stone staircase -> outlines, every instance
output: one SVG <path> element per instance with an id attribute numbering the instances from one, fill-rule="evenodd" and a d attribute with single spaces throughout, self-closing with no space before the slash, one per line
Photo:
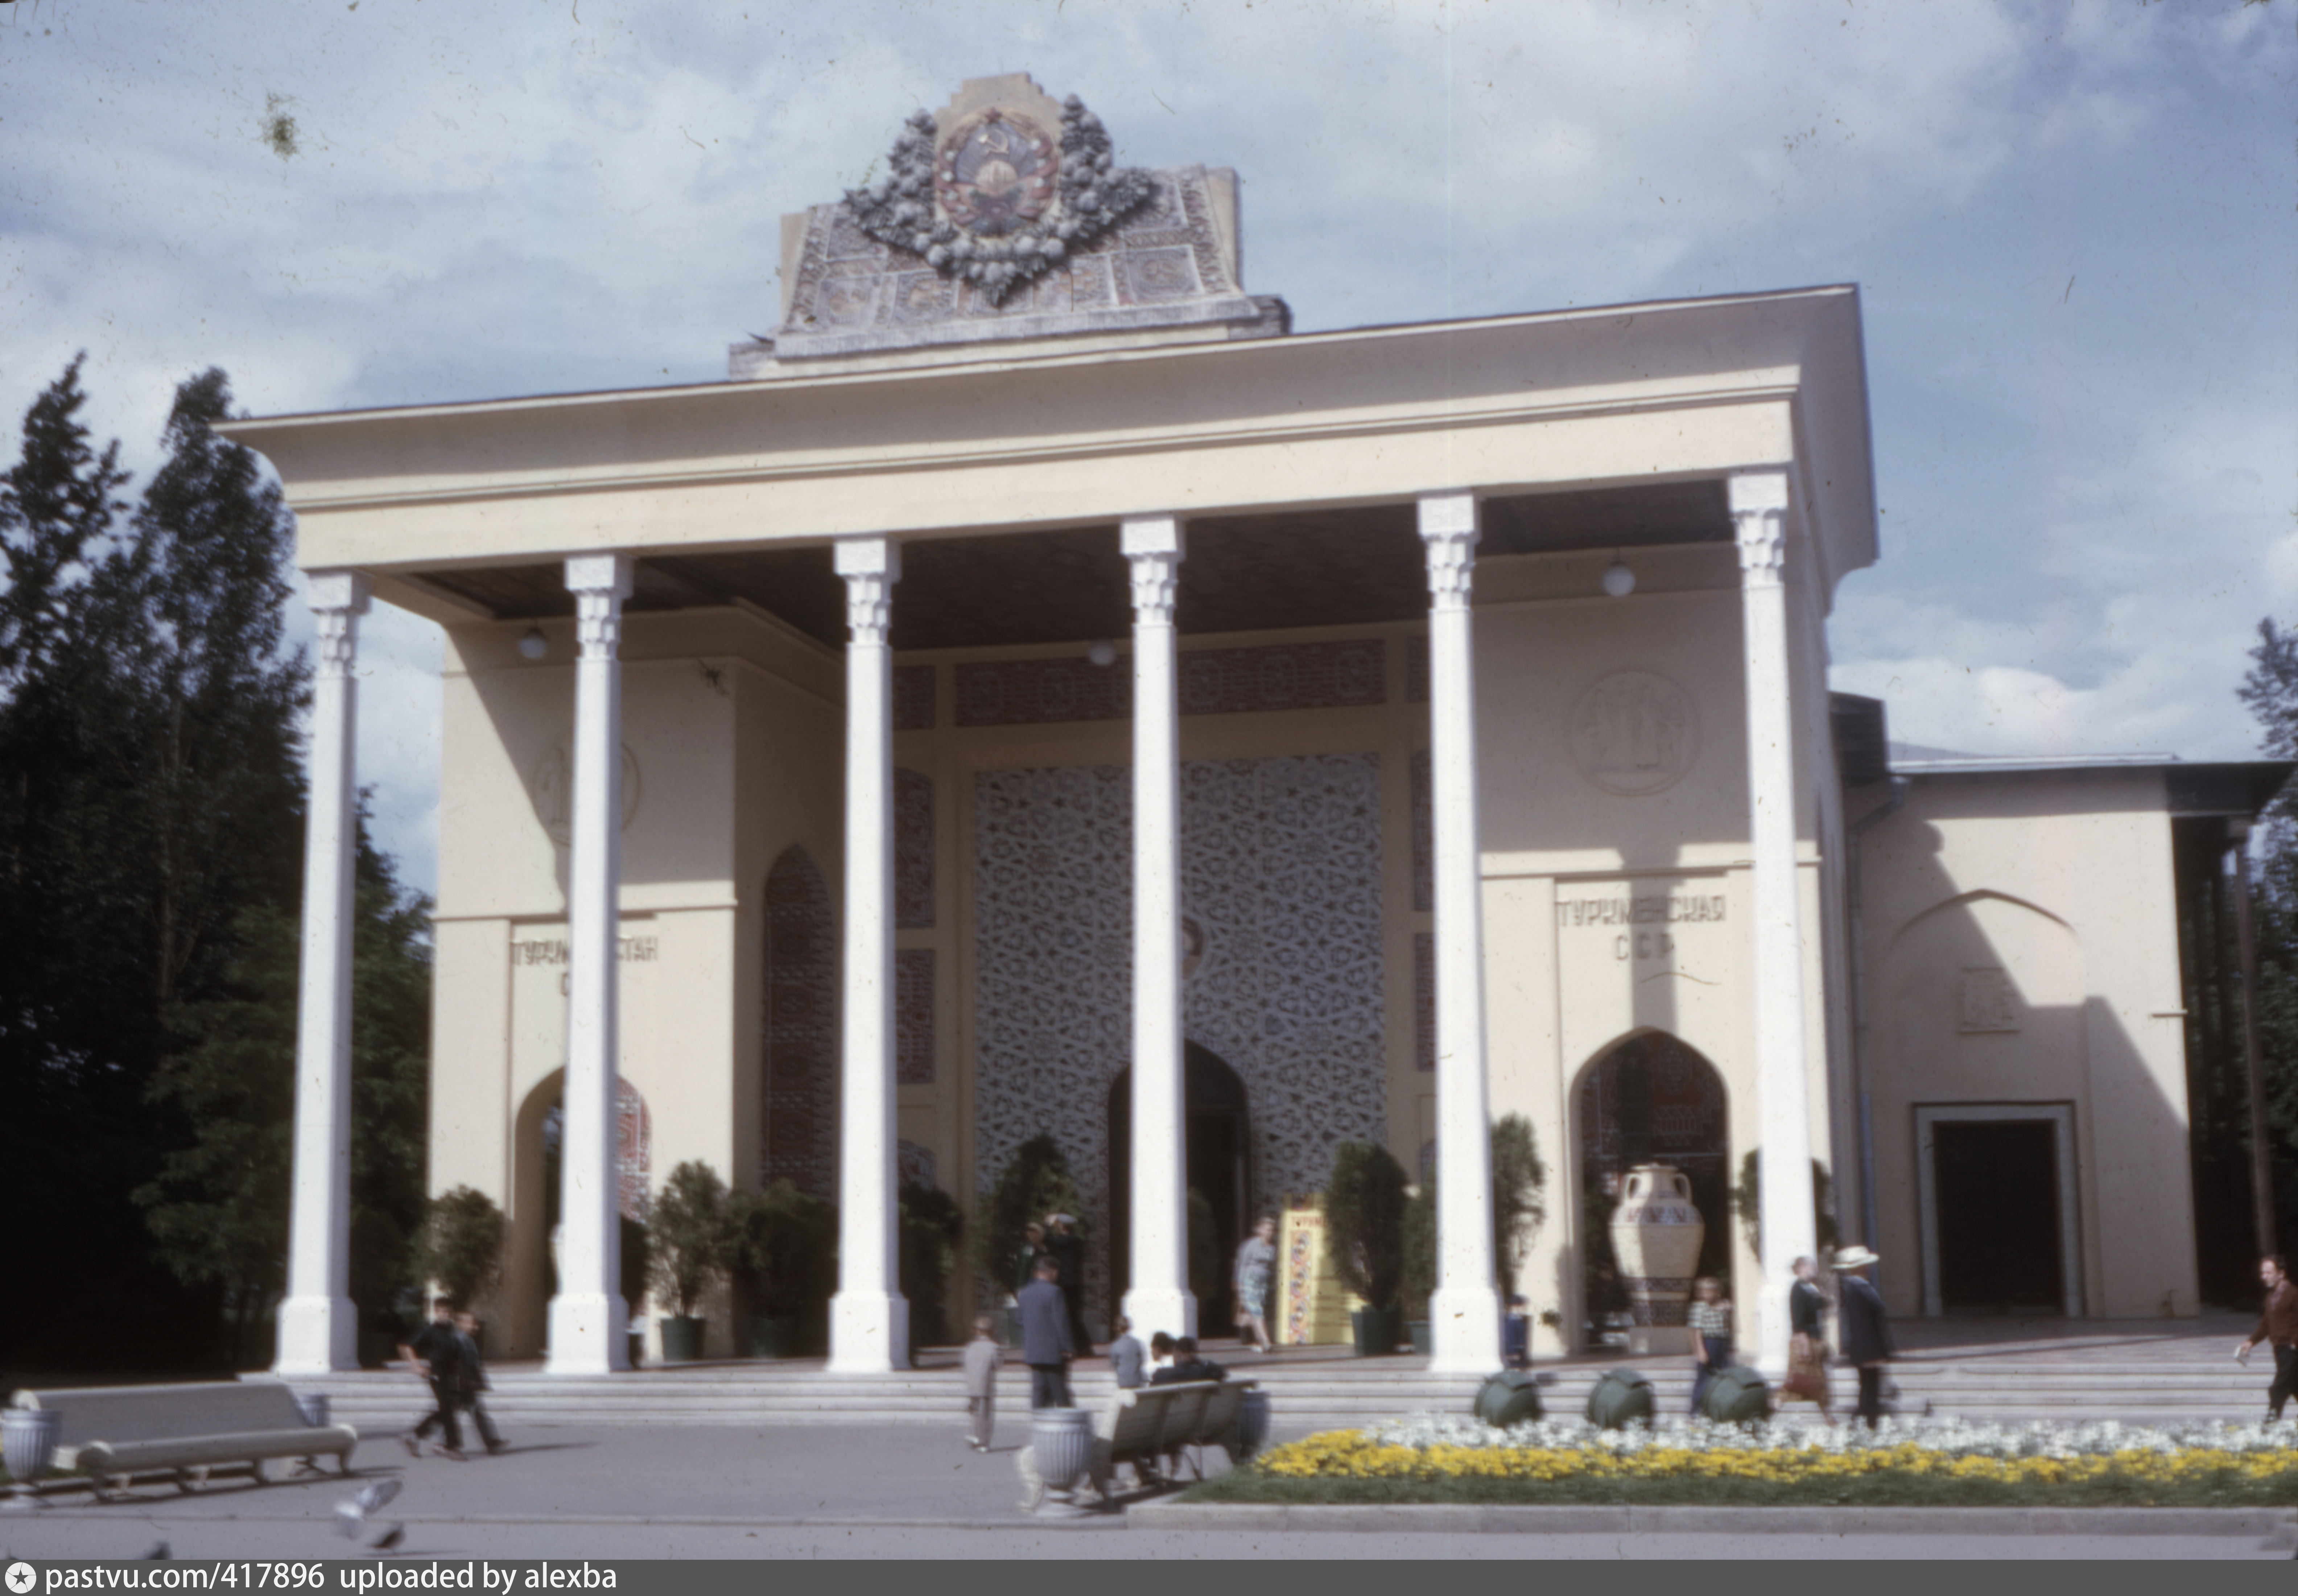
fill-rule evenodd
<path id="1" fill-rule="evenodd" d="M 1993 1420 L 2255 1420 L 2262 1415 L 2271 1365 L 2258 1358 L 2245 1369 L 2225 1355 L 2230 1344 L 2187 1336 L 2150 1344 L 2006 1344 L 1918 1351 L 1891 1367 L 1901 1411 Z M 963 1427 L 965 1406 L 960 1373 L 948 1364 L 894 1376 L 831 1376 L 814 1360 L 683 1365 L 599 1377 L 547 1376 L 533 1365 L 494 1369 L 488 1405 L 507 1426 L 685 1424 L 722 1426 L 915 1425 Z M 1270 1392 L 1277 1434 L 1288 1436 L 1426 1411 L 1467 1414 L 1479 1378 L 1428 1372 L 1425 1360 L 1404 1356 L 1360 1360 L 1318 1349 L 1235 1358 L 1216 1346 L 1208 1352 Z M 427 1391 L 404 1371 L 366 1371 L 291 1381 L 298 1393 L 328 1394 L 334 1415 L 373 1437 L 402 1427 L 427 1407 Z M 1551 1416 L 1578 1416 L 1595 1381 L 1620 1359 L 1544 1363 L 1540 1369 Z M 1655 1385 L 1663 1413 L 1687 1410 L 1690 1377 L 1681 1358 L 1635 1360 Z M 1009 1366 L 1000 1380 L 1000 1413 L 1009 1425 L 1028 1409 L 1028 1371 Z M 1106 1365 L 1091 1363 L 1072 1378 L 1077 1400 L 1090 1404 L 1114 1390 Z M 1832 1373 L 1839 1412 L 1852 1406 L 1856 1383 L 1847 1369 Z M 1814 1411 L 1800 1402 L 1785 1410 L 1791 1416 Z"/>

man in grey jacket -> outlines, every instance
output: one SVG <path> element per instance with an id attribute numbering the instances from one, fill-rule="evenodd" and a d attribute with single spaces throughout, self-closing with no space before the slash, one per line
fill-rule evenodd
<path id="1" fill-rule="evenodd" d="M 1030 1368 L 1032 1409 L 1072 1407 L 1066 1375 L 1069 1363 L 1075 1355 L 1066 1301 L 1058 1284 L 1059 1267 L 1051 1256 L 1041 1256 L 1035 1261 L 1032 1279 L 1017 1295 L 1023 1361 Z"/>

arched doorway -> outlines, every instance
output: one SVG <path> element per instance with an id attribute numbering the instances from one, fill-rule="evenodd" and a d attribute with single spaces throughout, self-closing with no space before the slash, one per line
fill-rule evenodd
<path id="1" fill-rule="evenodd" d="M 1190 1286 L 1198 1300 L 1199 1327 L 1228 1326 L 1233 1319 L 1228 1263 L 1249 1223 L 1249 1117 L 1244 1083 L 1228 1063 L 1194 1041 L 1185 1045 L 1186 1189 L 1203 1196 L 1210 1214 L 1210 1230 L 1190 1236 Z M 1108 1101 L 1112 1305 L 1112 1322 L 1130 1284 L 1131 1071 L 1129 1065 L 1114 1078 Z"/>
<path id="2" fill-rule="evenodd" d="M 1577 1092 L 1583 1245 L 1581 1249 L 1586 1344 L 1604 1344 L 1606 1333 L 1621 1331 L 1607 1319 L 1627 1312 L 1607 1227 L 1623 1175 L 1635 1165 L 1650 1162 L 1671 1164 L 1687 1176 L 1706 1228 L 1697 1273 L 1717 1276 L 1736 1302 L 1740 1299 L 1732 1284 L 1728 1092 L 1721 1074 L 1698 1050 L 1663 1032 L 1646 1032 L 1618 1043 L 1584 1069 Z"/>
<path id="3" fill-rule="evenodd" d="M 552 1072 L 529 1092 L 519 1111 L 516 1126 L 517 1156 L 510 1204 L 510 1249 L 505 1286 L 511 1351 L 521 1357 L 541 1352 L 546 1339 L 549 1299 L 558 1291 L 552 1245 L 562 1211 L 563 1069 Z M 627 1079 L 616 1077 L 616 1134 L 618 1206 L 624 1220 L 636 1222 L 642 1217 L 651 1184 L 651 1115 L 643 1096 Z M 626 1297 L 634 1282 L 627 1267 L 624 1285 Z"/>

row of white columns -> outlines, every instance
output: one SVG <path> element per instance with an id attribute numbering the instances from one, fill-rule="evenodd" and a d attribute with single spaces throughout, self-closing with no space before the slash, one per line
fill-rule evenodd
<path id="1" fill-rule="evenodd" d="M 1426 495 L 1418 505 L 1427 567 L 1434 908 L 1439 1269 L 1431 1313 L 1436 1369 L 1471 1372 L 1498 1366 L 1500 1321 L 1492 1229 L 1470 595 L 1480 515 L 1472 492 Z M 839 1288 L 831 1308 L 831 1370 L 875 1373 L 907 1366 L 907 1305 L 898 1293 L 894 1108 L 891 600 L 901 557 L 890 537 L 840 541 L 834 564 L 847 590 L 848 626 Z M 550 1370 L 594 1374 L 626 1367 L 626 1305 L 619 1293 L 616 1104 L 621 612 L 631 588 L 630 557 L 601 554 L 566 561 L 578 631 L 569 913 L 569 1005 L 558 1294 L 550 1307 Z M 1187 1286 L 1176 586 L 1186 540 L 1179 517 L 1128 518 L 1120 529 L 1135 612 L 1132 1283 L 1124 1308 L 1140 1333 L 1195 1334 L 1196 1304 Z M 316 675 L 289 1291 L 281 1311 L 278 1371 L 308 1374 L 354 1366 L 355 1325 L 348 1296 L 350 981 L 355 623 L 368 601 L 362 577 L 323 571 L 310 581 L 321 640 Z M 1733 478 L 1730 495 L 1743 566 L 1755 889 L 1756 1026 L 1765 1144 L 1808 1146 L 1784 596 L 1781 578 L 1786 476 L 1768 472 Z M 1809 1185 L 1777 1178 L 1764 1183 L 1765 1325 L 1783 1326 L 1788 1261 L 1812 1245 Z"/>

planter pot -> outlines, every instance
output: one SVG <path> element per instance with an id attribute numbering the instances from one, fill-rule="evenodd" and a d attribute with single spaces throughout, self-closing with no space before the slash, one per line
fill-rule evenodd
<path id="1" fill-rule="evenodd" d="M 1425 1356 L 1432 1355 L 1434 1352 L 1432 1321 L 1424 1318 L 1408 1320 L 1409 1342 L 1414 1354 Z"/>
<path id="2" fill-rule="evenodd" d="M 1504 1428 L 1521 1423 L 1537 1422 L 1542 1416 L 1543 1409 L 1534 1376 L 1527 1372 L 1512 1370 L 1494 1374 L 1485 1381 L 1474 1400 L 1473 1414 L 1487 1424 Z"/>
<path id="3" fill-rule="evenodd" d="M 1744 1367 L 1728 1367 L 1719 1371 L 1708 1383 L 1702 1393 L 1699 1410 L 1702 1416 L 1719 1423 L 1757 1423 L 1769 1417 L 1771 1407 L 1768 1388 L 1760 1373 Z"/>
<path id="4" fill-rule="evenodd" d="M 663 1316 L 659 1320 L 664 1363 L 690 1362 L 699 1360 L 702 1351 L 705 1320 L 698 1317 Z"/>
<path id="5" fill-rule="evenodd" d="M 1650 1423 L 1655 1410 L 1654 1392 L 1648 1379 L 1634 1369 L 1616 1369 L 1608 1371 L 1591 1390 L 1585 1411 L 1588 1420 L 1602 1428 L 1620 1428 L 1632 1422 Z"/>
<path id="6" fill-rule="evenodd" d="M 1272 1413 L 1270 1394 L 1265 1390 L 1256 1387 L 1244 1392 L 1240 1400 L 1237 1420 L 1239 1440 L 1244 1457 L 1255 1454 L 1266 1442 L 1270 1429 Z"/>
<path id="7" fill-rule="evenodd" d="M 329 1422 L 331 1403 L 329 1395 L 323 1393 L 308 1395 L 295 1394 L 293 1398 L 306 1425 L 312 1427 L 326 1427 Z"/>
<path id="8" fill-rule="evenodd" d="M 1035 1410 L 1032 1416 L 1032 1460 L 1046 1493 L 1037 1510 L 1056 1515 L 1075 1515 L 1082 1510 L 1073 1500 L 1074 1490 L 1089 1460 L 1093 1439 L 1090 1410 L 1079 1408 Z"/>
<path id="9" fill-rule="evenodd" d="M 1690 1351 L 1688 1309 L 1706 1227 L 1692 1200 L 1689 1178 L 1670 1165 L 1635 1165 L 1624 1178 L 1621 1202 L 1610 1222 L 1609 1235 L 1623 1283 L 1631 1296 L 1633 1322 L 1627 1350 L 1633 1355 Z"/>
<path id="10" fill-rule="evenodd" d="M 1391 1354 L 1395 1349 L 1397 1336 L 1401 1325 L 1401 1310 L 1363 1308 L 1352 1311 L 1352 1323 L 1356 1355 L 1360 1356 L 1376 1356 Z"/>
<path id="11" fill-rule="evenodd" d="M 800 1320 L 795 1316 L 755 1316 L 749 1322 L 748 1351 L 751 1357 L 765 1359 L 787 1359 L 799 1355 L 801 1338 Z"/>
<path id="12" fill-rule="evenodd" d="M 61 1432 L 62 1410 L 54 1410 L 8 1409 L 0 1417 L 0 1458 L 4 1458 L 8 1473 L 14 1480 L 29 1482 L 51 1468 Z"/>

